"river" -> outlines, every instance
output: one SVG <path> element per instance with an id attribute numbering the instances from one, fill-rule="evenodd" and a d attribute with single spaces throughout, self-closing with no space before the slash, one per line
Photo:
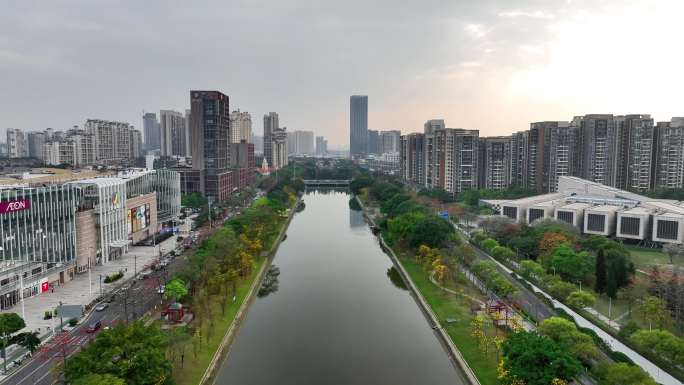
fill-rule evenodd
<path id="1" fill-rule="evenodd" d="M 305 193 L 306 209 L 295 216 L 273 262 L 280 270 L 276 291 L 254 301 L 226 359 L 219 370 L 215 384 L 264 385 L 326 385 L 345 384 L 401 385 L 464 384 L 461 375 L 453 365 L 418 306 L 395 273 L 391 260 L 382 252 L 376 239 L 364 221 L 361 212 L 349 209 L 349 193 L 329 190 Z"/>

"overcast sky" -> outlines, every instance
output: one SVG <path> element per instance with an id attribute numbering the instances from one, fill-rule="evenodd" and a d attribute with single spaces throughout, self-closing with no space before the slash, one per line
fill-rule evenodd
<path id="1" fill-rule="evenodd" d="M 252 112 L 255 133 L 261 133 L 264 113 L 275 110 L 288 130 L 312 130 L 329 138 L 331 144 L 349 144 L 349 95 L 369 94 L 369 128 L 400 129 L 404 132 L 420 131 L 426 119 L 445 118 L 448 127 L 478 128 L 482 135 L 499 135 L 526 129 L 533 120 L 570 120 L 572 116 L 590 113 L 651 113 L 657 121 L 684 115 L 684 31 L 681 27 L 684 1 L 550 0 L 314 0 L 120 1 L 0 0 L 0 128 L 66 129 L 89 118 L 123 120 L 142 128 L 142 111 L 189 108 L 189 89 L 217 89 L 229 95 L 231 107 Z"/>

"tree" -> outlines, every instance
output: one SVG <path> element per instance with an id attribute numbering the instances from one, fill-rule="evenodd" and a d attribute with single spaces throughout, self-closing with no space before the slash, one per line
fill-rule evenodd
<path id="1" fill-rule="evenodd" d="M 577 290 L 577 286 L 571 283 L 558 280 L 551 284 L 548 289 L 549 293 L 550 294 L 557 299 L 561 301 L 565 301 L 569 295 L 573 292 Z"/>
<path id="2" fill-rule="evenodd" d="M 169 298 L 173 299 L 174 302 L 176 302 L 187 294 L 188 292 L 185 282 L 179 278 L 175 278 L 166 284 L 164 292 L 164 297 L 168 299 Z"/>
<path id="3" fill-rule="evenodd" d="M 488 252 L 492 252 L 494 248 L 499 246 L 499 244 L 495 239 L 491 238 L 484 239 L 481 243 L 482 248 Z"/>
<path id="4" fill-rule="evenodd" d="M 570 306 L 579 309 L 581 309 L 595 305 L 596 299 L 593 295 L 586 291 L 573 291 L 566 299 L 566 303 Z"/>
<path id="5" fill-rule="evenodd" d="M 650 350 L 656 355 L 669 361 L 675 365 L 680 365 L 684 364 L 684 340 L 665 330 L 639 330 L 631 335 L 630 340 L 642 348 Z"/>
<path id="6" fill-rule="evenodd" d="M 121 322 L 111 329 L 99 333 L 96 338 L 81 351 L 72 357 L 65 369 L 66 382 L 74 383 L 93 373 L 121 378 L 129 385 L 166 384 L 171 384 L 171 365 L 166 357 L 166 350 L 168 346 L 168 339 L 156 325 L 146 326 L 140 321 L 126 325 Z"/>
<path id="7" fill-rule="evenodd" d="M 649 324 L 649 330 L 651 330 L 654 323 L 660 328 L 669 320 L 669 315 L 664 301 L 654 296 L 649 296 L 642 302 L 638 308 L 638 314 L 641 319 Z"/>
<path id="8" fill-rule="evenodd" d="M 207 206 L 207 202 L 206 198 L 199 193 L 195 192 L 196 193 L 186 194 L 181 197 L 181 205 L 184 207 L 188 207 L 197 209 Z"/>
<path id="9" fill-rule="evenodd" d="M 583 371 L 582 365 L 566 348 L 547 337 L 531 332 L 518 332 L 509 337 L 503 344 L 503 368 L 509 378 L 522 381 L 528 385 L 549 385 L 554 379 L 569 380 L 578 375 Z"/>
<path id="10" fill-rule="evenodd" d="M 599 385 L 656 385 L 657 383 L 642 369 L 638 366 L 621 362 L 619 363 L 606 363 L 598 365 L 594 370 L 594 374 L 599 380 Z"/>
<path id="11" fill-rule="evenodd" d="M 670 259 L 670 264 L 673 264 L 674 258 L 677 257 L 684 255 L 684 247 L 678 244 L 667 244 L 663 246 L 663 251 L 668 254 L 668 255 Z"/>
<path id="12" fill-rule="evenodd" d="M 41 342 L 37 332 L 32 332 L 30 333 L 26 333 L 22 339 L 20 340 L 19 344 L 26 349 L 32 354 L 36 351 Z"/>
<path id="13" fill-rule="evenodd" d="M 458 246 L 456 250 L 456 254 L 463 264 L 467 266 L 471 266 L 476 259 L 476 254 L 474 249 L 471 245 L 467 244 L 463 244 Z"/>
<path id="14" fill-rule="evenodd" d="M 541 278 L 544 274 L 544 268 L 539 264 L 531 260 L 523 260 L 520 264 L 520 272 L 523 277 L 530 279 L 536 280 Z"/>
<path id="15" fill-rule="evenodd" d="M 73 382 L 73 385 L 124 385 L 127 383 L 122 379 L 109 374 L 99 375 L 101 374 L 89 374 L 84 376 Z"/>
<path id="16" fill-rule="evenodd" d="M 5 373 L 7 369 L 6 364 L 6 353 L 5 348 L 7 344 L 7 338 L 12 334 L 22 329 L 26 326 L 24 321 L 18 314 L 14 313 L 0 313 L 0 334 L 3 338 L 2 351 L 4 359 L 3 362 Z"/>
<path id="17" fill-rule="evenodd" d="M 590 336 L 578 330 L 575 324 L 569 320 L 559 317 L 550 317 L 542 322 L 539 326 L 538 331 L 539 333 L 548 337 L 567 348 L 577 357 L 584 362 L 589 362 L 600 357 L 599 350 Z"/>
<path id="18" fill-rule="evenodd" d="M 566 244 L 561 244 L 556 249 L 551 256 L 551 267 L 556 269 L 563 276 L 576 280 L 580 280 L 587 276 L 593 269 L 593 262 L 587 252 L 576 252 Z"/>
<path id="19" fill-rule="evenodd" d="M 559 245 L 569 242 L 568 238 L 564 235 L 560 233 L 554 232 L 545 232 L 541 238 L 539 242 L 538 250 L 539 252 L 538 254 L 543 261 L 553 253 Z"/>
<path id="20" fill-rule="evenodd" d="M 595 278 L 596 276 L 595 285 L 595 291 L 598 293 L 603 293 L 605 289 L 606 285 L 606 266 L 605 253 L 602 247 L 597 254 L 595 270 Z"/>

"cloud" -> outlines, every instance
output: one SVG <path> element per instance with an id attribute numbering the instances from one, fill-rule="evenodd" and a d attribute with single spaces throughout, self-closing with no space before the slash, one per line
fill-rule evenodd
<path id="1" fill-rule="evenodd" d="M 522 17 L 540 19 L 552 19 L 556 17 L 552 14 L 544 11 L 539 10 L 528 12 L 516 10 L 517 11 L 509 11 L 497 13 L 499 17 L 508 18 L 517 18 Z"/>

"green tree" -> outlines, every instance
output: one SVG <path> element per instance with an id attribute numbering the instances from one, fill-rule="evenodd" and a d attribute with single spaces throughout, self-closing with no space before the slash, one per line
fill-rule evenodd
<path id="1" fill-rule="evenodd" d="M 590 336 L 578 330 L 574 323 L 566 319 L 559 317 L 550 317 L 542 322 L 539 326 L 538 331 L 541 334 L 548 337 L 569 349 L 573 354 L 584 362 L 588 362 L 599 357 L 599 350 Z"/>
<path id="2" fill-rule="evenodd" d="M 668 322 L 670 318 L 664 301 L 654 296 L 649 296 L 638 306 L 637 312 L 640 318 L 645 322 L 649 324 L 649 330 L 652 330 L 653 323 L 660 328 L 662 328 L 664 324 Z"/>
<path id="3" fill-rule="evenodd" d="M 587 276 L 593 269 L 593 262 L 587 252 L 575 252 L 571 247 L 566 244 L 560 244 L 551 255 L 551 267 L 555 268 L 561 275 L 576 280 L 580 280 Z"/>
<path id="4" fill-rule="evenodd" d="M 675 244 L 667 244 L 663 246 L 663 251 L 669 256 L 670 260 L 670 264 L 673 264 L 674 262 L 675 257 L 679 257 L 683 255 L 684 255 L 684 249 L 681 245 Z"/>
<path id="5" fill-rule="evenodd" d="M 520 272 L 522 276 L 528 279 L 534 279 L 532 280 L 540 279 L 544 274 L 544 268 L 539 264 L 531 260 L 523 260 L 520 264 Z"/>
<path id="6" fill-rule="evenodd" d="M 37 332 L 33 332 L 31 333 L 26 333 L 22 339 L 20 340 L 19 344 L 26 349 L 32 354 L 36 351 L 41 342 Z"/>
<path id="7" fill-rule="evenodd" d="M 494 248 L 499 246 L 499 243 L 494 239 L 492 238 L 488 238 L 484 240 L 481 243 L 482 248 L 488 252 L 492 252 Z"/>
<path id="8" fill-rule="evenodd" d="M 568 282 L 560 281 L 556 277 L 557 281 L 551 284 L 548 289 L 549 293 L 550 294 L 557 299 L 561 301 L 565 301 L 569 295 L 573 292 L 577 290 L 577 286 Z"/>
<path id="9" fill-rule="evenodd" d="M 12 334 L 22 329 L 26 326 L 24 321 L 18 314 L 14 313 L 0 313 L 0 334 L 3 338 L 2 351 L 4 359 L 3 360 L 4 370 L 6 373 L 6 355 L 5 348 L 7 344 L 7 338 Z"/>
<path id="10" fill-rule="evenodd" d="M 156 325 L 146 326 L 140 321 L 127 325 L 120 323 L 111 329 L 99 333 L 96 338 L 81 351 L 71 358 L 65 370 L 65 375 L 67 382 L 74 383 L 93 373 L 121 378 L 129 385 L 171 384 L 171 365 L 166 357 L 166 350 L 168 346 L 168 339 Z"/>
<path id="11" fill-rule="evenodd" d="M 188 291 L 185 282 L 179 278 L 175 278 L 166 284 L 164 292 L 164 297 L 168 299 L 171 298 L 175 302 L 187 295 Z"/>
<path id="12" fill-rule="evenodd" d="M 599 385 L 658 385 L 644 370 L 637 366 L 620 362 L 622 363 L 606 363 L 598 365 L 594 370 L 594 374 L 599 380 Z"/>
<path id="13" fill-rule="evenodd" d="M 183 207 L 196 208 L 194 209 L 201 208 L 207 206 L 207 202 L 206 198 L 199 193 L 195 192 L 196 193 L 186 194 L 181 197 L 181 204 Z"/>
<path id="14" fill-rule="evenodd" d="M 566 303 L 570 306 L 579 309 L 583 309 L 583 308 L 592 306 L 596 303 L 596 298 L 590 293 L 586 291 L 575 291 L 570 293 L 566 299 Z"/>
<path id="15" fill-rule="evenodd" d="M 99 375 L 101 374 L 89 374 L 84 376 L 73 382 L 73 385 L 124 385 L 127 383 L 122 379 L 109 374 Z"/>
<path id="16" fill-rule="evenodd" d="M 603 293 L 605 289 L 606 285 L 606 278 L 607 280 L 605 253 L 602 247 L 597 253 L 595 271 L 595 291 L 598 293 Z"/>
<path id="17" fill-rule="evenodd" d="M 583 371 L 581 363 L 562 345 L 545 336 L 540 335 L 533 332 L 518 332 L 509 337 L 503 344 L 504 368 L 509 376 L 523 381 L 528 385 L 548 385 L 556 378 L 568 381 Z"/>

